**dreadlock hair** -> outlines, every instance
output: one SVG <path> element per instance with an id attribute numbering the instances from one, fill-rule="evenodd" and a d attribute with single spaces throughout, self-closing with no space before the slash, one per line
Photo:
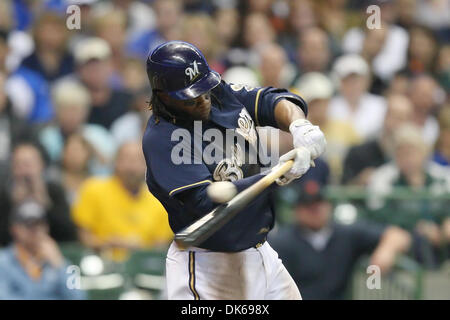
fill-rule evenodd
<path id="1" fill-rule="evenodd" d="M 187 122 L 186 119 L 182 119 L 180 114 L 176 114 L 176 110 L 171 110 L 170 106 L 166 105 L 159 97 L 157 93 L 159 90 L 152 90 L 152 95 L 150 101 L 148 102 L 149 106 L 149 110 L 152 110 L 155 118 L 155 122 L 158 123 L 161 117 L 170 122 L 175 123 L 181 124 Z M 211 103 L 214 101 L 217 106 L 222 110 L 222 103 L 212 91 L 210 93 L 211 99 Z"/>
<path id="2" fill-rule="evenodd" d="M 161 100 L 158 96 L 157 91 L 158 90 L 153 89 L 152 92 L 151 100 L 149 102 L 149 109 L 153 111 L 153 115 L 155 116 L 155 120 L 158 124 L 160 120 L 159 117 L 161 117 L 175 124 L 176 123 L 176 119 L 175 115 L 174 115 L 168 111 L 166 106 Z"/>

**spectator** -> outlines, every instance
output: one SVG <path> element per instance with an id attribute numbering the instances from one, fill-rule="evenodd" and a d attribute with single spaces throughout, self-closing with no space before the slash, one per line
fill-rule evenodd
<path id="1" fill-rule="evenodd" d="M 222 76 L 222 79 L 228 83 L 246 85 L 254 88 L 261 86 L 260 81 L 255 71 L 249 67 L 241 66 L 235 66 L 227 69 Z"/>
<path id="2" fill-rule="evenodd" d="M 397 16 L 396 23 L 398 25 L 409 31 L 411 27 L 413 27 L 416 23 L 416 9 L 417 5 L 416 4 L 416 0 L 397 0 L 394 4 L 396 7 Z"/>
<path id="3" fill-rule="evenodd" d="M 116 143 L 110 133 L 103 126 L 96 124 L 87 124 L 86 120 L 90 111 L 90 107 L 91 101 L 89 93 L 83 85 L 72 79 L 65 79 L 58 82 L 53 89 L 53 99 L 55 106 L 56 120 L 54 124 L 48 126 L 41 131 L 39 135 L 39 139 L 49 156 L 50 160 L 53 165 L 59 165 L 62 158 L 63 149 L 67 138 L 73 134 L 81 134 L 84 138 L 92 147 L 96 151 L 89 165 L 89 173 L 99 175 L 111 173 L 111 164 L 116 148 Z"/>
<path id="4" fill-rule="evenodd" d="M 103 2 L 96 6 L 96 10 L 107 10 L 116 9 L 124 11 L 126 13 L 127 21 L 127 37 L 132 37 L 136 34 L 138 34 L 147 30 L 155 27 L 156 21 L 156 17 L 154 11 L 148 3 L 140 1 L 126 0 L 111 0 L 113 1 Z"/>
<path id="5" fill-rule="evenodd" d="M 183 11 L 183 1 L 179 0 L 155 0 L 153 3 L 153 8 L 156 15 L 156 28 L 145 31 L 136 35 L 130 39 L 127 46 L 127 50 L 130 55 L 137 58 L 146 59 L 148 55 L 155 47 L 164 42 L 167 41 L 179 39 L 180 35 L 180 22 L 182 21 Z"/>
<path id="6" fill-rule="evenodd" d="M 383 93 L 385 97 L 392 95 L 400 95 L 407 96 L 409 93 L 410 79 L 408 75 L 404 72 L 400 72 L 396 74 L 395 74 L 393 78 L 390 82 L 388 87 L 385 89 Z"/>
<path id="7" fill-rule="evenodd" d="M 318 28 L 311 28 L 300 33 L 299 40 L 299 44 L 297 52 L 297 56 L 298 66 L 301 74 L 309 72 L 313 72 L 328 73 L 331 59 L 330 43 L 327 34 L 322 30 Z"/>
<path id="8" fill-rule="evenodd" d="M 374 66 L 371 68 L 376 68 L 374 67 L 376 57 L 379 55 L 384 46 L 388 33 L 388 29 L 385 23 L 383 23 L 380 29 L 367 29 L 365 37 L 363 43 L 361 52 L 361 56 L 365 59 L 368 64 Z M 391 79 L 381 78 L 381 74 L 374 72 L 372 80 L 372 84 L 369 92 L 376 94 L 380 94 L 387 87 L 388 83 Z"/>
<path id="9" fill-rule="evenodd" d="M 411 244 L 411 236 L 400 228 L 392 227 L 382 228 L 374 224 L 358 222 L 350 225 L 338 224 L 332 220 L 333 206 L 324 196 L 323 187 L 316 180 L 308 179 L 294 185 L 297 191 L 298 197 L 294 211 L 294 224 L 279 229 L 276 234 L 269 236 L 269 242 L 277 252 L 302 293 L 302 299 L 346 299 L 352 273 L 359 258 L 365 255 L 371 255 L 370 264 L 378 266 L 383 273 L 389 272 L 394 264 L 396 256 L 407 251 Z"/>
<path id="10" fill-rule="evenodd" d="M 89 161 L 94 157 L 95 151 L 90 144 L 86 141 L 84 137 L 78 134 L 71 134 L 66 140 L 62 154 L 61 174 L 60 178 L 65 190 L 68 203 L 72 205 L 78 196 L 78 192 L 80 187 L 89 176 Z"/>
<path id="11" fill-rule="evenodd" d="M 312 1 L 308 0 L 294 0 L 289 3 L 290 6 L 289 11 L 288 23 L 292 33 L 297 36 L 303 31 L 313 27 L 317 26 L 317 19 Z"/>
<path id="12" fill-rule="evenodd" d="M 148 110 L 148 101 L 150 101 L 151 90 L 148 86 L 148 79 L 143 62 L 133 58 L 129 58 L 125 63 L 124 76 L 124 83 L 126 88 L 133 93 L 133 99 L 128 112 L 121 116 L 112 123 L 110 130 L 116 144 L 119 145 L 127 141 L 141 140 L 145 124 L 150 116 Z"/>
<path id="13" fill-rule="evenodd" d="M 96 9 L 101 3 L 100 1 L 96 0 L 70 0 L 72 5 L 77 5 L 80 9 L 80 29 L 77 30 L 77 32 L 72 32 L 69 44 L 70 51 L 73 52 L 79 43 L 89 38 L 94 36 L 94 26 L 93 24 L 95 20 L 94 18 Z"/>
<path id="14" fill-rule="evenodd" d="M 50 299 L 55 300 L 84 299 L 84 294 L 80 289 L 68 287 L 69 275 L 66 271 L 69 264 L 63 257 L 56 242 L 48 233 L 49 228 L 45 214 L 45 209 L 38 202 L 27 201 L 17 205 L 11 216 L 9 230 L 12 234 L 13 242 L 10 246 L 0 251 L 0 300 L 43 300 Z"/>
<path id="15" fill-rule="evenodd" d="M 72 241 L 76 239 L 75 229 L 70 217 L 70 213 L 68 204 L 66 200 L 64 190 L 58 183 L 45 180 L 44 175 L 45 163 L 39 148 L 32 144 L 28 143 L 21 143 L 14 147 L 12 155 L 12 178 L 7 185 L 0 192 L 0 244 L 5 245 L 9 243 L 10 239 L 8 232 L 7 214 L 11 211 L 14 206 L 26 200 L 32 199 L 44 207 L 49 225 L 51 237 L 59 242 L 66 241 Z"/>
<path id="16" fill-rule="evenodd" d="M 8 33 L 0 28 L 0 73 L 7 74 L 8 75 L 6 62 L 9 51 L 7 40 L 8 38 Z"/>
<path id="17" fill-rule="evenodd" d="M 33 51 L 34 44 L 32 39 L 28 32 L 22 26 L 26 24 L 28 28 L 29 20 L 25 22 L 21 21 L 22 16 L 20 10 L 17 8 L 25 6 L 23 2 L 21 3 L 11 0 L 0 1 L 0 29 L 8 33 L 8 38 L 9 52 L 7 62 L 7 67 L 8 71 L 12 72 L 20 65 L 21 61 Z"/>
<path id="18" fill-rule="evenodd" d="M 244 0 L 245 4 L 247 8 L 248 13 L 256 13 L 254 12 L 262 13 L 268 17 L 271 13 L 271 8 L 274 1 L 272 0 Z"/>
<path id="19" fill-rule="evenodd" d="M 8 30 L 12 28 L 14 23 L 13 17 L 12 14 L 12 5 L 10 0 L 5 0 L 7 1 L 2 1 L 0 4 L 0 30 Z"/>
<path id="20" fill-rule="evenodd" d="M 240 18 L 238 10 L 235 8 L 222 8 L 217 10 L 214 14 L 214 18 L 217 28 L 216 26 L 217 39 L 216 43 L 218 48 L 217 51 L 219 57 L 224 57 L 227 53 L 232 47 L 237 45 L 238 36 L 240 31 Z"/>
<path id="21" fill-rule="evenodd" d="M 131 107 L 131 110 L 117 119 L 111 126 L 111 130 L 110 130 L 115 142 L 119 145 L 129 141 L 134 141 L 141 140 L 148 120 L 151 115 L 148 110 L 148 101 L 150 101 L 151 90 L 147 87 L 146 87 L 134 93 L 135 98 Z"/>
<path id="22" fill-rule="evenodd" d="M 378 167 L 393 159 L 394 154 L 393 141 L 394 130 L 404 124 L 412 121 L 413 109 L 411 102 L 406 96 L 392 95 L 388 99 L 388 108 L 384 120 L 383 129 L 381 135 L 360 145 L 355 146 L 351 148 L 346 156 L 344 164 L 344 170 L 342 179 L 342 183 L 347 184 L 352 184 L 362 186 L 366 186 L 374 170 Z"/>
<path id="23" fill-rule="evenodd" d="M 131 95 L 125 91 L 111 88 L 110 82 L 113 72 L 111 61 L 111 50 L 107 42 L 99 38 L 90 38 L 80 43 L 76 49 L 75 53 L 75 57 L 77 65 L 77 73 L 80 80 L 86 87 L 89 92 L 91 100 L 91 107 L 88 122 L 92 124 L 98 124 L 108 129 L 114 121 L 129 110 L 129 106 L 131 102 Z"/>
<path id="24" fill-rule="evenodd" d="M 246 47 L 250 50 L 254 50 L 264 45 L 271 43 L 275 40 L 275 33 L 273 28 L 270 23 L 269 19 L 261 13 L 253 13 L 245 17 L 244 23 L 244 29 L 243 40 Z"/>
<path id="25" fill-rule="evenodd" d="M 217 41 L 216 26 L 213 20 L 207 14 L 192 14 L 186 16 L 182 23 L 181 40 L 191 43 L 201 50 L 208 62 L 211 68 L 220 73 L 224 72 L 224 67 L 217 58 Z"/>
<path id="26" fill-rule="evenodd" d="M 396 13 L 394 9 L 392 1 L 377 0 L 374 4 L 378 5 L 380 8 L 381 30 L 372 30 L 366 27 L 366 19 L 363 20 L 364 27 L 352 28 L 347 32 L 342 40 L 342 48 L 345 53 L 362 54 L 364 46 L 365 39 L 368 35 L 372 38 L 380 38 L 376 47 L 378 47 L 376 56 L 371 61 L 371 67 L 375 75 L 383 81 L 387 83 L 392 78 L 394 74 L 406 67 L 409 36 L 408 32 L 401 27 L 393 23 L 396 17 Z M 366 46 L 372 46 L 370 42 L 366 42 Z M 368 6 L 363 6 L 364 12 Z"/>
<path id="27" fill-rule="evenodd" d="M 415 26 L 409 31 L 410 37 L 408 52 L 408 62 L 406 66 L 406 71 L 411 75 L 419 75 L 423 73 L 429 73 L 433 71 L 438 52 L 437 41 L 432 31 L 424 27 Z"/>
<path id="28" fill-rule="evenodd" d="M 29 126 L 22 120 L 14 115 L 11 104 L 4 90 L 6 80 L 6 76 L 0 71 L 0 188 L 4 186 L 7 183 L 8 179 L 7 179 L 10 166 L 10 161 L 11 151 L 15 145 L 20 141 L 29 140 L 29 141 L 34 140 L 35 129 Z"/>
<path id="29" fill-rule="evenodd" d="M 94 31 L 96 36 L 106 41 L 111 49 L 111 61 L 113 70 L 121 74 L 124 66 L 125 56 L 126 26 L 127 26 L 126 13 L 119 9 L 105 9 L 105 10 L 95 14 L 93 20 Z M 117 87 L 121 86 L 121 79 L 117 79 Z"/>
<path id="30" fill-rule="evenodd" d="M 286 26 L 284 32 L 278 35 L 279 41 L 285 49 L 288 55 L 290 61 L 294 62 L 297 60 L 296 56 L 297 48 L 303 43 L 299 43 L 300 37 L 302 33 L 310 28 L 316 27 L 318 22 L 314 10 L 312 1 L 308 0 L 293 0 L 288 2 L 289 6 L 288 11 L 288 16 L 286 20 Z M 321 54 L 320 52 L 316 52 L 317 54 Z"/>
<path id="31" fill-rule="evenodd" d="M 122 70 L 122 75 L 123 85 L 124 89 L 128 91 L 133 93 L 141 91 L 143 88 L 148 86 L 148 80 L 147 76 L 146 71 L 145 61 L 133 58 L 127 58 L 124 62 L 124 66 Z"/>
<path id="32" fill-rule="evenodd" d="M 421 128 L 425 142 L 431 146 L 435 143 L 437 138 L 439 135 L 439 125 L 434 115 L 439 105 L 442 101 L 442 94 L 441 90 L 434 79 L 430 75 L 424 74 L 412 79 L 408 91 L 409 95 L 414 107 L 414 114 L 413 119 L 416 125 L 417 125 Z"/>
<path id="33" fill-rule="evenodd" d="M 450 3 L 447 1 L 440 1 L 418 0 L 417 3 L 416 19 L 419 24 L 423 24 L 435 31 L 442 32 L 443 36 L 447 32 L 447 42 L 448 40 L 448 31 L 450 27 Z"/>
<path id="34" fill-rule="evenodd" d="M 80 239 L 86 246 L 100 250 L 115 249 L 112 254 L 114 259 L 122 259 L 124 252 L 119 249 L 149 248 L 159 244 L 165 244 L 172 238 L 172 233 L 169 227 L 167 215 L 164 208 L 154 196 L 149 193 L 144 183 L 145 165 L 140 142 L 127 142 L 120 147 L 117 155 L 114 175 L 109 178 L 91 178 L 81 188 L 78 199 L 72 209 L 73 218 L 79 228 Z"/>
<path id="35" fill-rule="evenodd" d="M 258 52 L 259 54 L 259 74 L 260 72 L 262 86 L 269 86 L 277 88 L 288 88 L 295 74 L 294 67 L 288 62 L 286 54 L 283 48 L 276 44 L 268 44 L 259 48 Z"/>
<path id="36" fill-rule="evenodd" d="M 74 68 L 73 58 L 71 54 L 66 51 L 66 45 L 68 38 L 68 34 L 64 19 L 55 13 L 48 12 L 39 16 L 32 29 L 35 46 L 35 50 L 31 55 L 24 59 L 21 65 L 14 73 L 8 84 L 8 92 L 16 114 L 21 117 L 28 120 L 33 123 L 46 123 L 52 120 L 54 115 L 53 111 L 53 107 L 50 95 L 50 83 L 63 76 L 70 74 Z"/>
<path id="37" fill-rule="evenodd" d="M 437 60 L 435 73 L 438 81 L 440 85 L 447 93 L 447 97 L 449 97 L 450 87 L 450 44 L 442 46 L 439 51 Z"/>
<path id="38" fill-rule="evenodd" d="M 258 12 L 254 12 L 242 17 L 242 33 L 239 40 L 238 46 L 229 50 L 225 56 L 220 58 L 224 59 L 227 66 L 247 66 L 256 69 L 258 64 L 258 50 L 266 45 L 273 43 L 275 39 L 275 31 L 268 17 L 262 13 Z"/>
<path id="39" fill-rule="evenodd" d="M 331 169 L 331 182 L 338 183 L 342 174 L 342 163 L 349 147 L 353 145 L 361 143 L 361 139 L 351 124 L 347 122 L 339 120 L 331 119 L 328 116 L 329 103 L 334 91 L 333 84 L 325 75 L 315 72 L 305 73 L 296 83 L 294 87 L 305 100 L 308 104 L 308 118 L 314 125 L 318 125 L 324 133 L 327 140 L 327 149 L 324 156 Z"/>
<path id="40" fill-rule="evenodd" d="M 57 79 L 73 72 L 74 68 L 74 60 L 72 54 L 67 51 L 67 42 L 69 39 L 69 31 L 66 26 L 64 18 L 55 13 L 47 12 L 39 16 L 33 27 L 33 37 L 35 45 L 35 49 L 33 53 L 22 61 L 21 67 L 26 68 L 35 72 L 42 76 L 46 81 L 51 82 Z"/>
<path id="41" fill-rule="evenodd" d="M 444 240 L 444 246 L 447 246 L 447 254 L 446 252 L 447 258 L 450 257 L 450 218 L 446 218 L 443 223 L 442 226 L 442 232 Z"/>
<path id="42" fill-rule="evenodd" d="M 338 120 L 347 122 L 351 124 L 361 139 L 366 140 L 377 136 L 381 130 L 386 110 L 386 103 L 384 98 L 380 96 L 371 94 L 367 91 L 370 85 L 370 74 L 369 67 L 363 58 L 358 55 L 345 55 L 338 58 L 333 65 L 333 69 L 338 79 L 339 94 L 330 100 L 328 117 L 332 120 Z"/>
<path id="43" fill-rule="evenodd" d="M 428 161 L 429 155 L 429 148 L 421 136 L 419 127 L 409 124 L 405 124 L 397 129 L 394 134 L 394 147 L 395 153 L 394 162 L 388 163 L 380 167 L 373 173 L 368 186 L 368 206 L 372 211 L 372 217 L 380 222 L 394 224 L 411 231 L 416 230 L 422 235 L 438 250 L 442 241 L 439 226 L 448 216 L 448 201 L 420 197 L 420 192 L 429 191 L 433 196 L 450 193 L 450 170 L 437 164 Z M 406 188 L 413 194 L 418 193 L 417 197 L 406 200 L 388 197 L 392 192 L 401 187 Z"/>
<path id="44" fill-rule="evenodd" d="M 351 10 L 346 10 L 347 0 L 321 0 L 317 1 L 317 13 L 320 25 L 323 26 L 324 30 L 334 38 L 336 42 L 340 41 L 340 40 L 344 35 L 353 19 L 354 14 Z"/>

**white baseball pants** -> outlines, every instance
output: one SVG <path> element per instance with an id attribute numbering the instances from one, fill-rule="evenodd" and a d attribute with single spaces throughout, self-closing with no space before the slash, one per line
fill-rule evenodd
<path id="1" fill-rule="evenodd" d="M 301 300 L 301 295 L 295 283 L 282 263 L 277 254 L 267 242 L 256 248 L 250 248 L 246 250 L 234 253 L 214 252 L 199 248 L 190 248 L 186 250 L 180 250 L 174 241 L 168 250 L 166 262 L 166 274 L 167 294 L 169 300 L 283 300 Z"/>

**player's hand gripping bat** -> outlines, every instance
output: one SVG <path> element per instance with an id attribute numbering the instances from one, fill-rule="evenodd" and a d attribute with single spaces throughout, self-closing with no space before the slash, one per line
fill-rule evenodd
<path id="1" fill-rule="evenodd" d="M 175 241 L 179 247 L 184 248 L 198 245 L 204 241 L 224 225 L 238 213 L 242 209 L 264 190 L 268 187 L 278 178 L 290 170 L 294 163 L 294 160 L 289 160 L 281 165 L 277 165 L 265 176 L 257 182 L 238 194 L 229 201 L 218 206 L 212 211 L 179 232 L 175 236 Z"/>

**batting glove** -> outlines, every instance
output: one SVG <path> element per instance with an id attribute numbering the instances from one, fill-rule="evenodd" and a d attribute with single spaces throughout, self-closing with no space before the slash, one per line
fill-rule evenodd
<path id="1" fill-rule="evenodd" d="M 299 147 L 292 150 L 281 156 L 279 160 L 279 166 L 289 160 L 294 160 L 294 164 L 290 170 L 282 176 L 275 181 L 279 185 L 287 185 L 295 179 L 299 178 L 305 173 L 309 170 L 311 161 L 311 153 L 307 148 L 303 147 Z"/>
<path id="2" fill-rule="evenodd" d="M 325 150 L 327 143 L 325 137 L 323 133 L 318 126 L 312 125 L 308 120 L 304 119 L 297 119 L 290 124 L 289 129 L 293 137 L 293 142 L 294 148 L 303 147 L 308 148 L 311 153 L 311 159 L 313 160 L 319 157 Z"/>

